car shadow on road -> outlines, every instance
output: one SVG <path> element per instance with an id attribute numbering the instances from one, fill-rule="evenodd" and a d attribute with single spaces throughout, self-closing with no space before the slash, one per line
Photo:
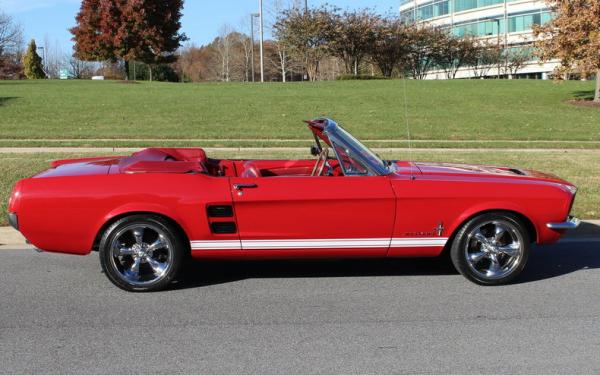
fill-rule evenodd
<path id="1" fill-rule="evenodd" d="M 570 241 L 561 242 L 551 246 L 538 246 L 533 249 L 527 267 L 522 275 L 517 281 L 517 283 L 523 283 L 536 281 L 553 278 L 569 274 L 577 271 L 600 268 L 600 243 L 598 239 L 590 238 L 578 238 L 576 242 Z"/>
<path id="2" fill-rule="evenodd" d="M 175 289 L 183 289 L 220 284 L 255 278 L 294 278 L 327 277 L 358 277 L 391 276 L 447 275 L 456 274 L 448 258 L 408 258 L 404 259 L 355 259 L 333 260 L 292 260 L 252 261 L 193 261 L 188 265 Z"/>
<path id="3" fill-rule="evenodd" d="M 180 282 L 173 286 L 176 290 L 221 284 L 256 278 L 295 278 L 328 277 L 419 276 L 451 275 L 457 274 L 448 257 L 434 258 L 372 259 L 322 260 L 287 260 L 265 261 L 191 261 L 183 272 Z M 550 246 L 535 246 L 532 250 L 527 267 L 515 283 L 526 283 L 558 277 L 582 270 L 600 268 L 600 242 L 596 239 L 579 238 L 574 242 L 569 240 Z"/>

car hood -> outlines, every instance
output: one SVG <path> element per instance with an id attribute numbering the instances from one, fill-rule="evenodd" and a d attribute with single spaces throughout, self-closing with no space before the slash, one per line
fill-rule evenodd
<path id="1" fill-rule="evenodd" d="M 397 162 L 402 174 L 411 173 L 417 173 L 424 176 L 437 176 L 460 177 L 480 179 L 498 178 L 503 179 L 530 180 L 534 180 L 551 182 L 568 185 L 573 185 L 557 176 L 533 170 L 519 168 L 499 166 L 464 164 L 447 163 L 421 162 L 408 163 L 406 162 Z"/>

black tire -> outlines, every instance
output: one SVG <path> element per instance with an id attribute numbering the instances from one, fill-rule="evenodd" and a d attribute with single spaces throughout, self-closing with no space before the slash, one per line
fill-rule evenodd
<path id="1" fill-rule="evenodd" d="M 480 285 L 500 285 L 509 283 L 519 276 L 525 267 L 530 253 L 530 235 L 525 225 L 517 215 L 507 212 L 489 212 L 474 217 L 461 227 L 454 238 L 450 252 L 452 262 L 458 272 L 471 281 Z M 504 228 L 505 233 L 501 234 Z"/>
<path id="2" fill-rule="evenodd" d="M 102 269 L 112 283 L 122 289 L 134 292 L 151 292 L 165 289 L 173 282 L 179 273 L 187 253 L 188 248 L 179 229 L 160 216 L 148 214 L 136 214 L 119 219 L 107 228 L 102 235 L 99 248 L 100 261 Z"/>

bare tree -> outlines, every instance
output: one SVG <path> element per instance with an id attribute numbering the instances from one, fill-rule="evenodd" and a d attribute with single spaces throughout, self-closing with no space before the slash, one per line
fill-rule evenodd
<path id="1" fill-rule="evenodd" d="M 69 59 L 70 59 L 66 53 L 64 53 L 58 40 L 55 40 L 53 44 L 47 34 L 44 39 L 43 50 L 42 54 L 44 70 L 48 78 L 59 78 L 60 74 L 60 69 L 69 67 Z"/>
<path id="2" fill-rule="evenodd" d="M 273 41 L 273 46 L 276 52 L 275 59 L 269 59 L 272 65 L 276 67 L 280 72 L 282 82 L 286 82 L 288 73 L 289 65 L 291 64 L 292 60 L 291 56 L 285 43 L 280 38 L 275 38 Z M 273 30 L 274 35 L 275 33 L 274 27 L 279 17 L 283 15 L 284 11 L 288 9 L 295 9 L 293 8 L 299 4 L 285 0 L 272 0 L 271 6 L 267 8 L 267 13 L 269 16 L 267 19 L 267 27 Z"/>
<path id="3" fill-rule="evenodd" d="M 477 53 L 478 49 L 476 40 L 469 36 L 462 38 L 456 37 L 447 33 L 445 36 L 445 42 L 441 44 L 439 56 L 436 62 L 445 72 L 448 79 L 454 79 L 459 69 L 464 65 L 473 60 Z"/>
<path id="4" fill-rule="evenodd" d="M 8 15 L 0 12 L 0 79 L 16 79 L 23 78 L 23 71 L 22 58 L 24 50 L 24 44 L 22 27 L 17 23 Z"/>
<path id="5" fill-rule="evenodd" d="M 504 57 L 506 60 L 506 69 L 508 73 L 511 77 L 517 74 L 527 63 L 533 59 L 533 55 L 531 49 L 528 47 L 520 47 L 522 48 L 509 49 Z"/>
<path id="6" fill-rule="evenodd" d="M 467 62 L 473 72 L 474 76 L 480 78 L 486 77 L 492 68 L 497 67 L 502 58 L 502 48 L 498 45 L 480 42 L 477 47 L 475 52 Z"/>
<path id="7" fill-rule="evenodd" d="M 79 79 L 88 79 L 92 77 L 97 67 L 95 63 L 81 60 L 74 56 L 70 56 L 66 55 L 63 59 L 68 62 L 69 68 L 72 78 Z"/>
<path id="8" fill-rule="evenodd" d="M 218 38 L 217 39 L 216 47 L 220 57 L 221 63 L 221 80 L 228 82 L 230 81 L 231 65 L 231 61 L 233 45 L 232 34 L 234 30 L 230 25 L 224 24 L 220 29 Z"/>
<path id="9" fill-rule="evenodd" d="M 23 34 L 22 27 L 13 20 L 12 17 L 4 13 L 0 12 L 0 56 L 4 53 L 9 52 L 13 53 L 23 48 L 24 41 L 23 40 Z"/>

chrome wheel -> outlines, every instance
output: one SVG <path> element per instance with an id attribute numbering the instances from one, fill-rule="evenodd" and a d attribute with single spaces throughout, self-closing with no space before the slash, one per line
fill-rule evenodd
<path id="1" fill-rule="evenodd" d="M 503 220 L 493 220 L 482 223 L 472 230 L 468 234 L 464 249 L 464 255 L 469 268 L 474 273 L 482 279 L 494 280 L 503 278 L 511 274 L 520 265 L 524 251 L 524 240 L 519 229 L 513 223 Z"/>
<path id="2" fill-rule="evenodd" d="M 128 284 L 136 286 L 143 286 L 154 283 L 164 278 L 172 266 L 173 260 L 173 247 L 166 233 L 158 225 L 148 224 L 133 224 L 124 227 L 117 232 L 110 243 L 110 254 L 111 264 L 119 277 Z"/>

